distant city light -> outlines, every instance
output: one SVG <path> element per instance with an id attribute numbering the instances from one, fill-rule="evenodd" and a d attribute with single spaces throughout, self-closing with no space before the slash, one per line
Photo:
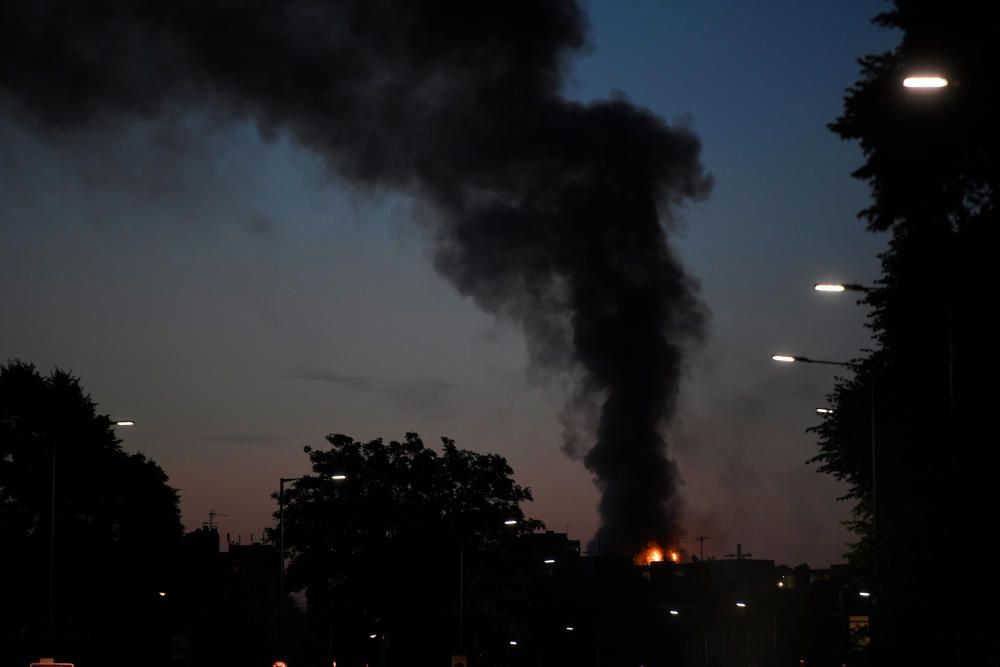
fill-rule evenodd
<path id="1" fill-rule="evenodd" d="M 744 608 L 747 606 L 746 603 L 742 602 L 743 601 L 738 601 L 737 603 L 736 601 L 736 606 L 740 608 Z"/>
<path id="2" fill-rule="evenodd" d="M 940 76 L 914 76 L 905 78 L 903 82 L 903 87 L 914 89 L 937 89 L 946 87 L 949 83 L 947 79 Z"/>
<path id="3" fill-rule="evenodd" d="M 543 562 L 546 564 L 553 564 L 556 562 L 555 559 L 553 559 L 549 558 L 551 559 L 545 559 Z"/>
<path id="4" fill-rule="evenodd" d="M 377 634 L 370 634 L 369 637 L 371 639 L 375 639 L 377 638 Z"/>
<path id="5" fill-rule="evenodd" d="M 794 356 L 786 355 L 782 355 L 772 355 L 772 360 L 784 363 L 789 363 L 797 361 Z"/>
<path id="6" fill-rule="evenodd" d="M 159 591 L 161 592 L 158 592 L 158 596 L 162 598 L 166 597 L 167 593 L 163 591 Z"/>
<path id="7" fill-rule="evenodd" d="M 572 626 L 566 626 L 565 629 L 566 631 L 570 631 L 570 632 L 574 631 L 574 627 Z"/>
<path id="8" fill-rule="evenodd" d="M 512 646 L 517 646 L 518 644 L 516 640 L 510 640 L 509 644 Z"/>
<path id="9" fill-rule="evenodd" d="M 672 610 L 669 610 L 669 614 L 673 616 L 677 616 L 679 615 L 679 611 L 674 609 L 670 609 Z"/>

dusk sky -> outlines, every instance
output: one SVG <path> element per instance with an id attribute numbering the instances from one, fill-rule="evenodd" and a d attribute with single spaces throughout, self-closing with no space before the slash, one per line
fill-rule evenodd
<path id="1" fill-rule="evenodd" d="M 44 373 L 57 366 L 78 375 L 103 412 L 138 423 L 120 433 L 126 449 L 143 451 L 159 462 L 181 494 L 185 528 L 198 528 L 215 510 L 220 530 L 246 542 L 270 525 L 278 479 L 309 472 L 303 445 L 321 446 L 327 433 L 396 439 L 413 430 L 437 448 L 439 436 L 454 438 L 460 447 L 506 455 L 519 482 L 532 488 L 536 501 L 525 512 L 585 542 L 597 529 L 597 492 L 584 465 L 563 455 L 558 417 L 567 389 L 557 378 L 539 383 L 530 373 L 521 330 L 484 313 L 433 271 L 424 209 L 400 192 L 364 190 L 335 179 L 319 158 L 282 133 L 262 136 L 253 122 L 189 110 L 145 122 L 126 119 L 71 135 L 39 135 L 16 122 L 0 100 L 0 358 L 33 361 Z M 810 287 L 821 278 L 873 283 L 885 237 L 867 233 L 855 214 L 869 203 L 867 188 L 849 175 L 862 161 L 858 146 L 841 142 L 825 126 L 839 115 L 844 90 L 858 78 L 857 57 L 890 49 L 898 36 L 869 23 L 886 5 L 875 0 L 833 3 L 747 2 L 589 2 L 593 48 L 574 63 L 565 96 L 583 102 L 620 94 L 671 122 L 688 123 L 703 141 L 702 160 L 716 182 L 708 200 L 683 210 L 683 232 L 673 237 L 712 314 L 707 342 L 691 361 L 676 422 L 668 436 L 683 479 L 685 549 L 697 554 L 696 536 L 706 535 L 705 555 L 733 554 L 738 542 L 756 557 L 822 566 L 842 560 L 849 506 L 836 500 L 846 489 L 805 463 L 817 450 L 808 433 L 836 373 L 828 367 L 778 367 L 769 357 L 776 351 L 846 361 L 868 344 L 863 311 L 850 296 L 818 295 Z"/>

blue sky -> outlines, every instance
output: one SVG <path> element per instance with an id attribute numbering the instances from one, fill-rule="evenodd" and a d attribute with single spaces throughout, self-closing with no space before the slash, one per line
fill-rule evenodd
<path id="1" fill-rule="evenodd" d="M 142 450 L 161 463 L 181 490 L 185 525 L 195 529 L 216 510 L 222 530 L 247 539 L 267 525 L 278 478 L 308 471 L 302 445 L 316 445 L 329 432 L 396 438 L 413 429 L 430 442 L 447 435 L 470 449 L 502 452 L 536 496 L 532 514 L 584 541 L 596 528 L 596 492 L 583 466 L 561 455 L 558 421 L 564 386 L 528 382 L 523 339 L 517 330 L 480 312 L 432 271 L 418 204 L 394 192 L 363 192 L 331 179 L 318 158 L 283 137 L 264 142 L 251 125 L 181 111 L 164 120 L 100 129 L 72 139 L 34 136 L 0 110 L 0 300 L 0 355 L 73 370 L 106 412 L 138 422 L 123 435 L 126 448 Z M 704 142 L 704 162 L 716 181 L 711 198 L 686 210 L 677 243 L 712 312 L 711 336 L 690 367 L 678 422 L 669 433 L 685 482 L 688 534 L 709 536 L 706 554 L 732 553 L 738 541 L 755 556 L 822 565 L 839 560 L 847 535 L 838 522 L 847 516 L 841 487 L 804 464 L 816 449 L 805 431 L 832 382 L 831 370 L 775 367 L 768 356 L 777 350 L 845 360 L 867 344 L 862 312 L 849 298 L 819 297 L 810 288 L 821 277 L 874 281 L 884 238 L 866 233 L 855 214 L 867 204 L 867 189 L 848 175 L 862 161 L 859 149 L 836 138 L 824 126 L 838 115 L 843 91 L 858 77 L 857 57 L 892 47 L 896 36 L 869 24 L 884 2 L 591 2 L 592 49 L 574 64 L 566 95 L 584 101 L 621 93 L 670 121 L 691 123 Z"/>

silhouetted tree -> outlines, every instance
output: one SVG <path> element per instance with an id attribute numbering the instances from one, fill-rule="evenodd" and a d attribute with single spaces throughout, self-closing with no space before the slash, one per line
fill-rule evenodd
<path id="1" fill-rule="evenodd" d="M 147 656 L 157 645 L 166 656 L 169 637 L 161 636 L 164 603 L 159 594 L 171 589 L 171 562 L 182 534 L 176 491 L 168 486 L 166 473 L 145 455 L 125 453 L 108 417 L 97 413 L 95 403 L 83 392 L 78 379 L 60 369 L 42 377 L 31 364 L 15 361 L 0 366 L 0 522 L 3 602 L 0 606 L 0 646 L 17 654 L 68 653 L 83 657 L 90 653 L 108 664 L 116 664 L 139 646 Z M 52 532 L 53 480 L 56 484 L 54 512 L 53 615 L 48 612 L 49 543 Z"/>
<path id="2" fill-rule="evenodd" d="M 989 616 L 973 612 L 1000 592 L 994 578 L 983 571 L 983 559 L 992 553 L 992 527 L 998 500 L 997 472 L 1000 461 L 992 415 L 996 398 L 997 356 L 994 350 L 995 257 L 1000 239 L 1000 89 L 995 85 L 1000 57 L 1000 9 L 995 2 L 896 0 L 892 9 L 876 18 L 877 23 L 903 32 L 895 50 L 862 59 L 863 77 L 846 95 L 844 113 L 831 127 L 841 137 L 860 142 L 866 161 L 854 174 L 872 186 L 873 204 L 860 214 L 872 231 L 890 234 L 877 289 L 866 296 L 876 348 L 864 361 L 858 378 L 839 382 L 832 397 L 836 411 L 819 429 L 821 469 L 849 482 L 851 497 L 858 501 L 856 528 L 863 538 L 854 555 L 863 561 L 872 544 L 873 498 L 878 595 L 875 644 L 884 648 L 886 664 L 998 664 L 1000 649 Z M 903 76 L 930 72 L 944 74 L 952 85 L 932 92 L 903 89 Z M 876 402 L 874 476 L 870 448 L 868 395 L 874 382 Z"/>
<path id="3" fill-rule="evenodd" d="M 414 665 L 444 661 L 448 651 L 458 648 L 460 572 L 464 593 L 464 643 L 467 650 L 478 644 L 481 650 L 526 631 L 517 610 L 525 604 L 527 581 L 511 556 L 516 537 L 542 525 L 524 517 L 520 505 L 531 500 L 530 490 L 516 484 L 504 457 L 458 449 L 452 440 L 444 439 L 441 454 L 426 447 L 417 435 L 410 432 L 402 442 L 358 442 L 345 435 L 330 435 L 328 451 L 307 449 L 314 471 L 285 492 L 285 542 L 290 558 L 288 576 L 289 588 L 306 591 L 310 621 L 339 658 L 364 655 L 377 664 L 385 651 L 408 658 Z M 344 481 L 333 480 L 333 475 L 347 475 Z"/>

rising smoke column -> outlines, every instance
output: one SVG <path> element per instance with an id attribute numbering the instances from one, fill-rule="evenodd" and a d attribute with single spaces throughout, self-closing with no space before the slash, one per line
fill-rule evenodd
<path id="1" fill-rule="evenodd" d="M 197 108 L 255 120 L 264 137 L 283 131 L 324 157 L 332 172 L 360 186 L 401 189 L 418 197 L 433 211 L 436 269 L 482 309 L 520 324 L 525 334 L 534 373 L 570 378 L 574 385 L 564 413 L 567 451 L 582 453 L 602 492 L 600 550 L 632 555 L 652 539 L 668 542 L 678 534 L 677 476 L 662 433 L 675 411 L 685 347 L 701 338 L 705 316 L 693 283 L 669 247 L 666 236 L 676 207 L 706 195 L 711 183 L 699 164 L 700 141 L 685 127 L 674 127 L 621 99 L 579 105 L 559 96 L 567 60 L 586 45 L 587 20 L 572 0 L 509 1 L 249 0 L 6 0 L 0 4 L 0 108 L 53 137 L 93 125 L 111 130 L 132 118 L 152 118 L 169 111 Z"/>

